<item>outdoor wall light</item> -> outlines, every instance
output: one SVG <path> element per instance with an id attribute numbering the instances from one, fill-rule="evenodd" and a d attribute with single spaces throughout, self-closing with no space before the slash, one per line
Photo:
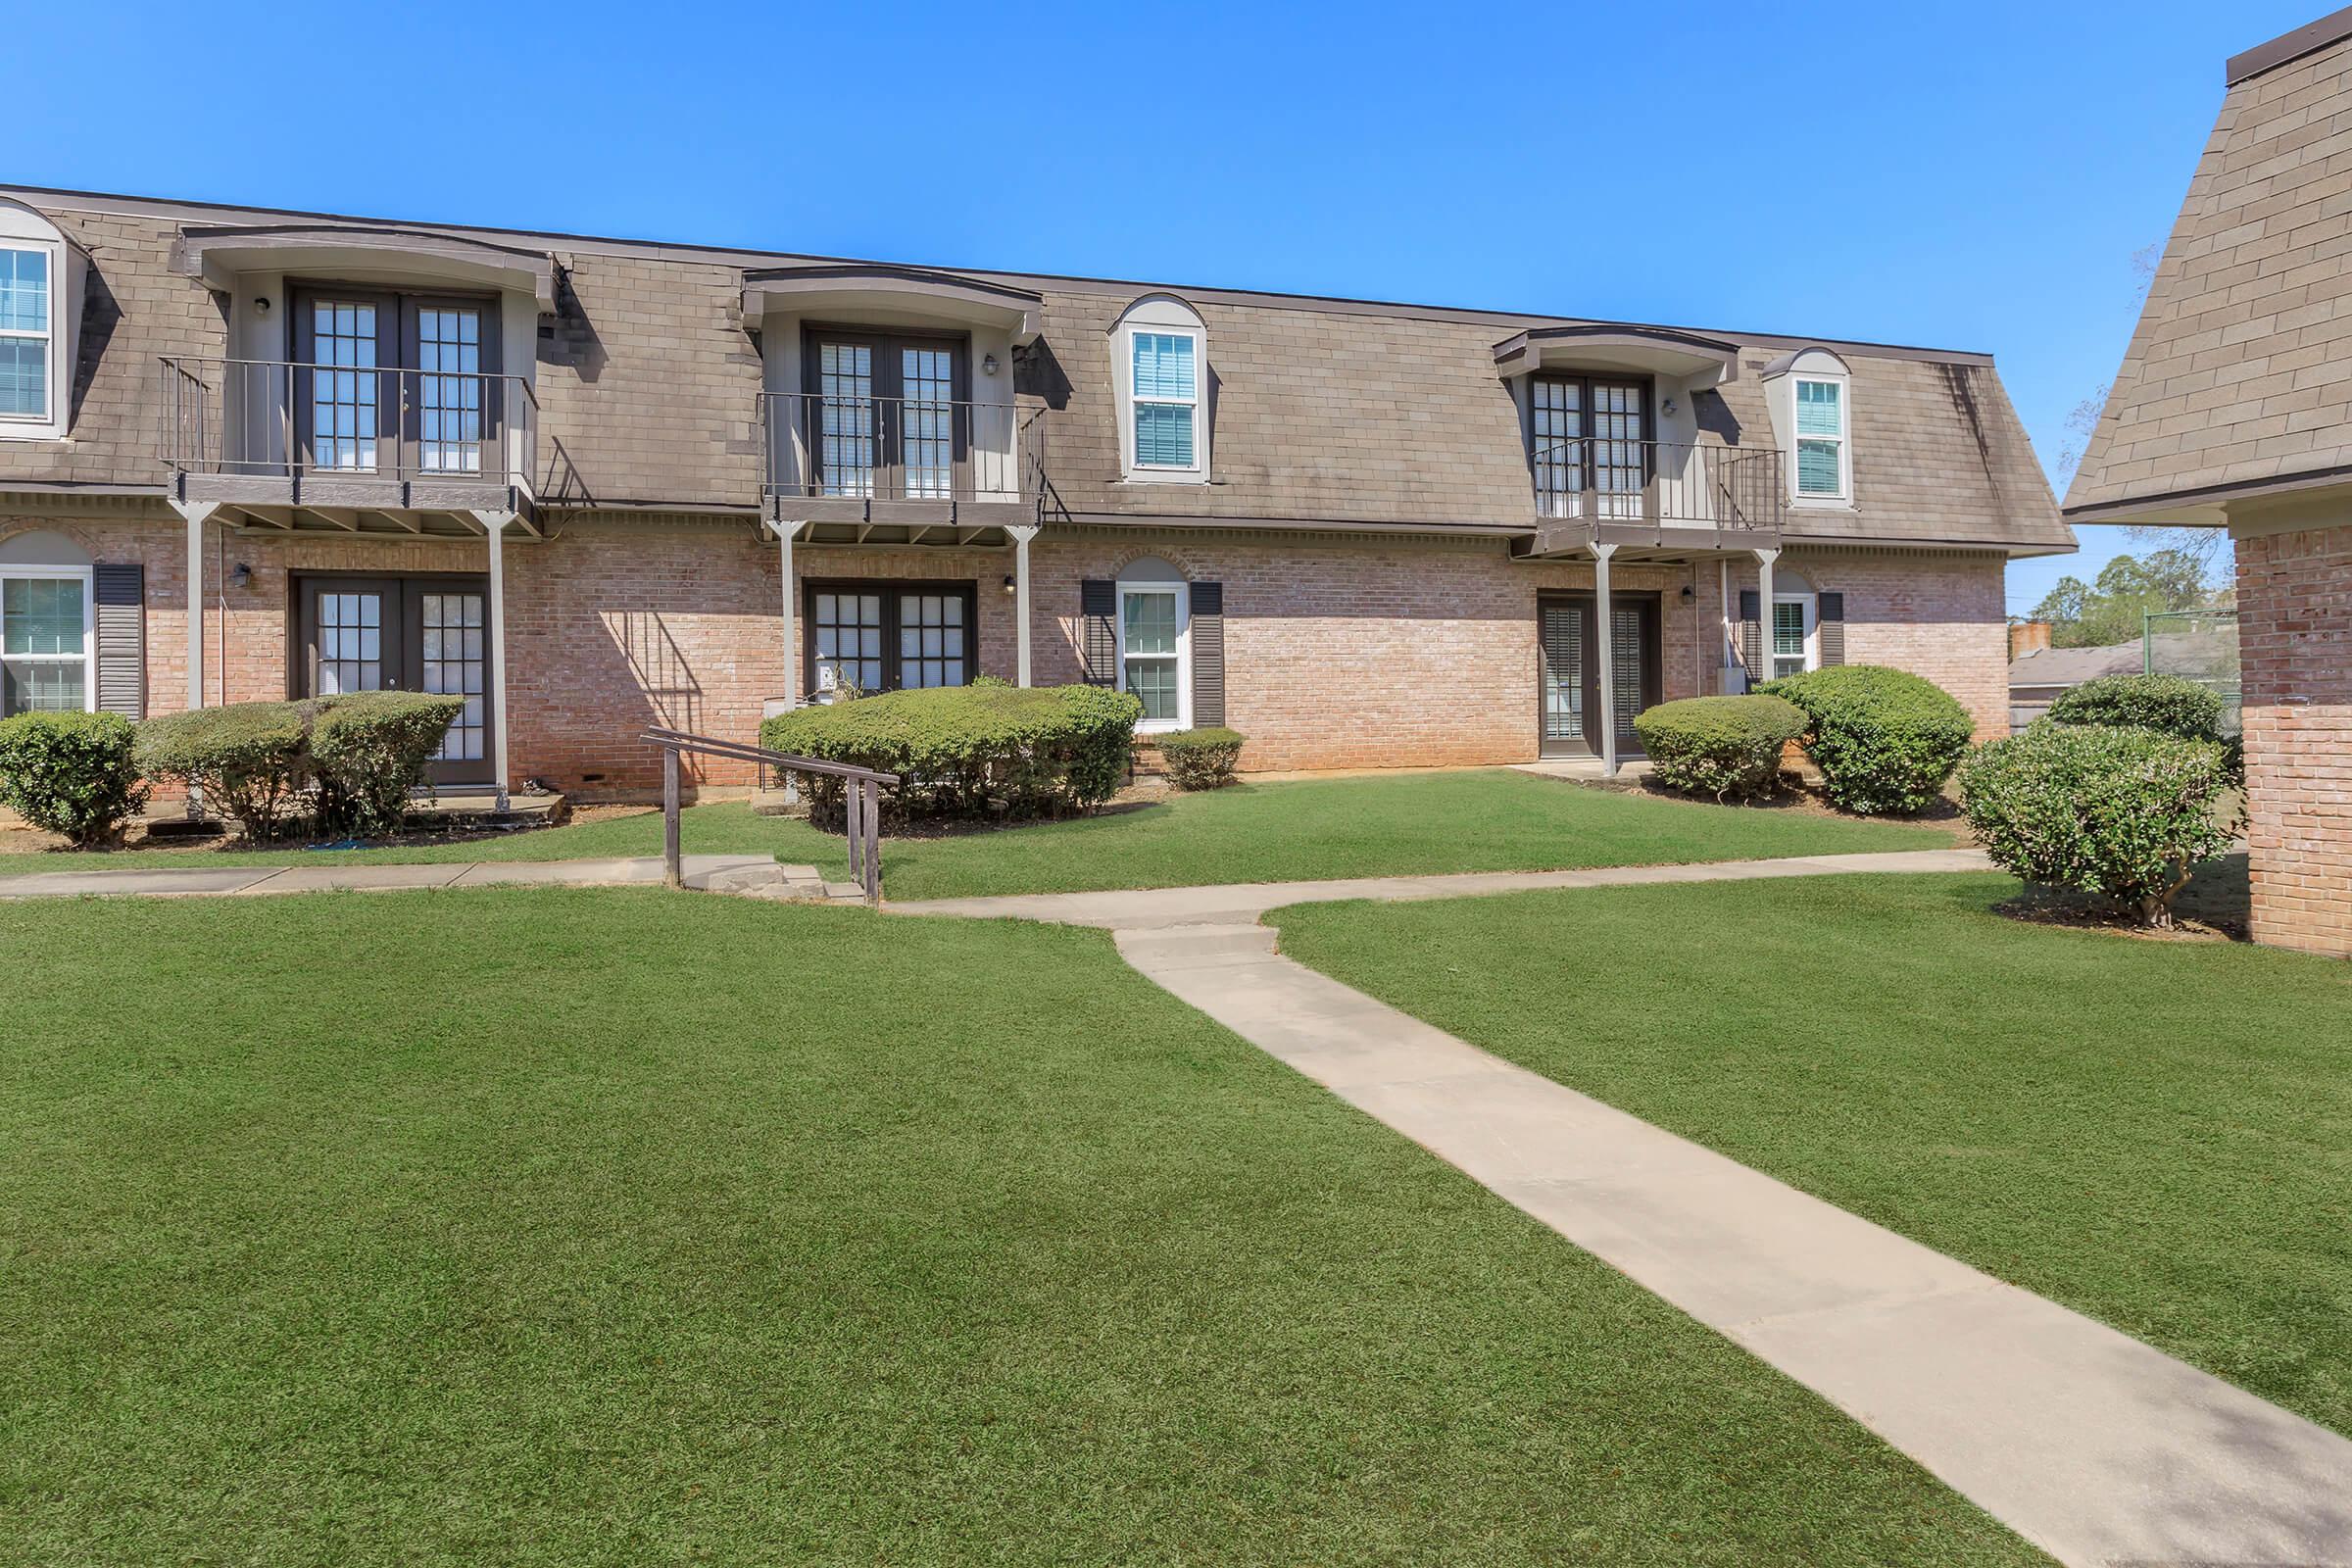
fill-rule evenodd
<path id="1" fill-rule="evenodd" d="M 270 300 L 267 297 L 257 297 L 254 301 L 254 307 L 257 314 L 265 315 L 270 310 Z"/>
<path id="2" fill-rule="evenodd" d="M 1684 584 L 1680 591 L 1680 598 L 1685 601 L 1695 600 L 1695 591 L 1693 586 L 1690 584 Z"/>
<path id="3" fill-rule="evenodd" d="M 1672 417 L 1677 412 L 1677 405 L 1674 399 L 1668 398 L 1661 404 L 1661 414 L 1665 416 Z"/>
<path id="4" fill-rule="evenodd" d="M 253 571 L 249 564 L 240 562 L 233 569 L 229 578 L 229 586 L 241 590 L 251 586 Z"/>
<path id="5" fill-rule="evenodd" d="M 985 374 L 996 375 L 999 367 L 997 358 L 992 352 L 984 356 L 982 368 Z"/>
<path id="6" fill-rule="evenodd" d="M 1010 573 L 1005 573 L 1003 580 L 1004 591 L 1009 594 L 1016 592 L 1016 584 L 1014 575 Z"/>

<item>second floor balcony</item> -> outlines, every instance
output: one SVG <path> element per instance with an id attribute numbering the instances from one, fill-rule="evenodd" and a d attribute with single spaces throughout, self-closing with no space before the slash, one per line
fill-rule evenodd
<path id="1" fill-rule="evenodd" d="M 1614 533 L 1623 538 L 1647 532 L 1699 539 L 1714 533 L 1730 545 L 1780 529 L 1786 505 L 1781 453 L 1776 449 L 1576 436 L 1537 440 L 1530 454 L 1539 535 L 1573 542 Z"/>
<path id="2" fill-rule="evenodd" d="M 521 376 L 375 366 L 182 357 L 162 361 L 160 454 L 180 499 L 228 503 L 255 520 L 354 530 L 428 532 L 432 518 L 485 509 L 532 511 L 540 415 L 530 384 Z"/>
<path id="3" fill-rule="evenodd" d="M 764 513 L 771 517 L 818 522 L 939 524 L 977 527 L 1035 521 L 1045 487 L 1048 412 L 1042 407 L 941 399 L 772 393 L 760 395 Z"/>

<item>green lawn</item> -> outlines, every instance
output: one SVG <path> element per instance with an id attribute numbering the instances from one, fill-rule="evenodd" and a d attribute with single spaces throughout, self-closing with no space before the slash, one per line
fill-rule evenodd
<path id="1" fill-rule="evenodd" d="M 2017 923 L 1989 912 L 2017 889 L 2001 877 L 1851 877 L 1551 893 L 1430 904 L 1298 906 L 1277 912 L 1283 949 L 1297 958 L 1527 1066 L 2111 1324 L 2344 1433 L 2352 1422 L 2352 965 L 2243 946 L 2168 943 Z"/>
<path id="2" fill-rule="evenodd" d="M 1606 791 L 1502 769 L 1248 785 L 1071 821 L 937 837 L 885 836 L 886 894 L 897 899 L 1462 871 L 1541 869 L 1945 847 L 1952 834 L 1935 827 L 1841 819 L 1792 808 L 1729 808 Z M 0 874 L 85 867 L 560 858 L 659 855 L 662 824 L 657 812 L 458 844 L 343 851 L 146 850 L 105 857 L 57 854 L 0 856 Z M 845 876 L 843 840 L 792 819 L 756 816 L 744 804 L 716 804 L 688 809 L 681 834 L 688 853 L 767 853 Z"/>
<path id="3" fill-rule="evenodd" d="M 2042 1560 L 1842 1416 L 1459 1176 L 1154 990 L 1089 931 L 918 920 L 647 891 L 507 891 L 252 900 L 79 901 L 0 906 L 12 1007 L 0 1099 L 0 1561 L 13 1564 L 699 1564 L 1168 1563 L 2017 1564 Z"/>

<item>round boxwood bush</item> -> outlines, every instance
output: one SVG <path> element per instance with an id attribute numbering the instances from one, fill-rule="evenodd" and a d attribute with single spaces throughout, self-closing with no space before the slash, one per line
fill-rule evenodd
<path id="1" fill-rule="evenodd" d="M 1169 778 L 1180 789 L 1190 791 L 1219 788 L 1234 782 L 1238 760 L 1247 739 L 1239 733 L 1226 727 L 1208 727 L 1164 734 L 1154 737 Z"/>
<path id="2" fill-rule="evenodd" d="M 1999 866 L 2027 882 L 2097 894 L 2131 910 L 2146 926 L 2170 926 L 2172 902 L 2198 863 L 2224 853 L 2232 838 L 2218 808 L 2228 784 L 2222 746 L 2139 727 L 2042 724 L 1978 750 L 1959 769 L 1963 811 L 1979 843 Z"/>
<path id="3" fill-rule="evenodd" d="M 2182 676 L 2155 673 L 2102 676 L 2067 690 L 2052 703 L 2046 717 L 2058 724 L 2141 727 L 2194 740 L 2220 741 L 2224 700 L 2205 686 Z"/>
<path id="4" fill-rule="evenodd" d="M 1912 814 L 1936 803 L 1974 734 L 1974 721 L 1964 707 L 1946 691 L 1920 676 L 1885 666 L 1837 665 L 1770 681 L 1757 688 L 1760 694 L 1782 697 L 1804 711 L 1808 722 L 1803 749 L 1825 777 L 1825 791 L 1832 804 L 1858 814 Z"/>
<path id="5" fill-rule="evenodd" d="M 150 779 L 178 783 L 199 791 L 213 810 L 240 822 L 249 838 L 265 841 L 276 838 L 286 823 L 307 765 L 305 707 L 291 702 L 253 702 L 200 709 L 145 720 L 137 726 L 134 754 L 140 772 Z"/>
<path id="6" fill-rule="evenodd" d="M 313 817 L 319 831 L 378 837 L 397 832 L 404 823 L 414 791 L 427 785 L 430 764 L 449 727 L 465 708 L 463 696 L 395 691 L 359 692 L 320 700 L 311 706 L 308 744 L 309 766 L 316 783 Z"/>
<path id="7" fill-rule="evenodd" d="M 0 801 L 35 827 L 67 836 L 76 847 L 87 848 L 113 842 L 149 798 L 133 759 L 134 728 L 128 720 L 112 713 L 35 711 L 0 721 Z"/>
<path id="8" fill-rule="evenodd" d="M 1701 697 L 1659 704 L 1637 714 L 1633 725 L 1648 759 L 1654 778 L 1685 793 L 1709 795 L 1719 801 L 1771 794 L 1778 786 L 1784 745 L 1802 736 L 1808 727 L 1805 712 L 1784 699 L 1763 694 L 1734 697 Z"/>
<path id="9" fill-rule="evenodd" d="M 997 810 L 1016 819 L 1085 810 L 1110 798 L 1127 775 L 1142 704 L 1130 695 L 1092 685 L 1040 688 L 979 685 L 904 691 L 780 713 L 761 723 L 760 744 L 773 751 L 896 774 L 902 782 L 887 794 L 887 805 L 906 816 L 981 816 Z M 826 774 L 795 774 L 817 821 L 838 822 L 843 814 L 843 782 Z"/>

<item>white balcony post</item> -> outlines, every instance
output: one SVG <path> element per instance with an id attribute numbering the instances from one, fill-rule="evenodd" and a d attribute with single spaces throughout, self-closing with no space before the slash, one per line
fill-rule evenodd
<path id="1" fill-rule="evenodd" d="M 771 523 L 778 543 L 781 581 L 780 600 L 782 641 L 783 698 L 787 709 L 797 708 L 801 703 L 803 687 L 799 665 L 800 641 L 797 625 L 798 591 L 795 574 L 794 546 L 797 537 L 807 526 L 806 520 L 776 520 Z"/>
<path id="2" fill-rule="evenodd" d="M 1025 688 L 1032 685 L 1030 545 L 1040 530 L 1038 523 L 1008 525 L 1006 530 L 1015 545 L 1016 685 Z"/>
<path id="3" fill-rule="evenodd" d="M 1610 563 L 1617 544 L 1594 542 L 1590 546 L 1595 561 L 1595 604 L 1598 657 L 1601 756 L 1604 777 L 1615 779 L 1619 770 L 1614 713 L 1613 631 L 1610 593 Z"/>
<path id="4" fill-rule="evenodd" d="M 1758 563 L 1759 641 L 1762 671 L 1749 671 L 1749 689 L 1771 678 L 1774 664 L 1774 564 L 1780 552 L 1778 548 L 1758 548 L 1751 552 Z"/>
<path id="5" fill-rule="evenodd" d="M 507 619 L 504 603 L 505 574 L 503 545 L 504 530 L 517 515 L 511 510 L 475 509 L 472 515 L 484 528 L 487 546 L 489 601 L 488 680 L 492 703 L 492 745 L 496 809 L 503 814 L 510 807 L 508 666 L 506 650 Z"/>
<path id="6" fill-rule="evenodd" d="M 218 509 L 219 502 L 190 502 L 174 499 L 171 503 L 186 524 L 187 625 L 186 630 L 186 707 L 191 710 L 204 707 L 204 567 L 205 525 Z M 200 792 L 191 784 L 187 793 L 185 808 L 189 820 L 200 817 L 202 805 Z"/>

